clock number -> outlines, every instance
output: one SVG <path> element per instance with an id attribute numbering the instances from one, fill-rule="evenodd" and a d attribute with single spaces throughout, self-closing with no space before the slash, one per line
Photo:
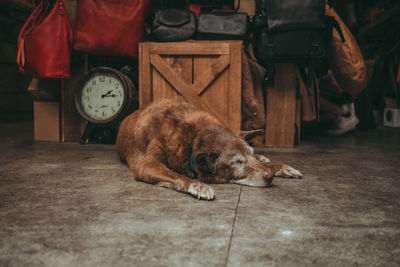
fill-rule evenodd
<path id="1" fill-rule="evenodd" d="M 92 80 L 92 85 L 95 86 L 96 85 L 96 81 L 94 80 Z"/>
<path id="2" fill-rule="evenodd" d="M 103 76 L 104 77 L 99 77 L 99 81 L 101 82 L 105 82 L 105 77 Z"/>
<path id="3" fill-rule="evenodd" d="M 119 83 L 116 83 L 116 89 L 120 88 L 119 87 Z"/>
<path id="4" fill-rule="evenodd" d="M 121 104 L 119 99 L 118 102 L 118 106 L 122 105 Z"/>
<path id="5" fill-rule="evenodd" d="M 91 93 L 92 89 L 93 88 L 89 87 L 87 89 L 86 87 L 86 92 L 89 93 Z"/>
<path id="6" fill-rule="evenodd" d="M 89 99 L 89 96 L 85 96 L 85 100 L 89 101 L 90 97 Z"/>
<path id="7" fill-rule="evenodd" d="M 103 111 L 102 114 L 103 117 L 106 117 L 107 114 Z"/>

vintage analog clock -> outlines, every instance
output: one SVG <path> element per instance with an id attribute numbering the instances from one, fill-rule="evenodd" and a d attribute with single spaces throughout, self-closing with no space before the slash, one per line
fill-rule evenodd
<path id="1" fill-rule="evenodd" d="M 88 123 L 86 128 L 81 138 L 80 143 L 84 143 L 91 133 L 95 128 L 119 123 L 132 108 L 134 86 L 131 80 L 121 72 L 112 68 L 104 67 L 100 67 L 89 70 L 89 72 L 77 86 L 75 97 L 75 104 L 78 112 Z"/>

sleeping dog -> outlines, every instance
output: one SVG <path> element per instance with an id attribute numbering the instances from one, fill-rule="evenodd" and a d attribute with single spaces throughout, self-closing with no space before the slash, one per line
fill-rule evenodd
<path id="1" fill-rule="evenodd" d="M 120 157 L 134 173 L 136 180 L 145 182 L 187 193 L 199 199 L 211 200 L 215 198 L 213 188 L 206 184 L 215 183 L 231 183 L 259 187 L 266 187 L 271 184 L 274 176 L 301 178 L 302 174 L 294 168 L 284 164 L 272 164 L 265 156 L 254 154 L 253 148 L 244 140 L 261 132 L 255 131 L 234 133 L 210 114 L 187 103 L 176 103 L 172 101 L 154 102 L 142 110 L 136 111 L 124 119 L 120 126 L 116 143 L 117 151 Z"/>

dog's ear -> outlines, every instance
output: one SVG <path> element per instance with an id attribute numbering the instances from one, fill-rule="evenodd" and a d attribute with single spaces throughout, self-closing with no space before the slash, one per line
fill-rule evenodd
<path id="1" fill-rule="evenodd" d="M 256 129 L 258 130 L 241 131 L 237 132 L 237 136 L 238 135 L 246 141 L 250 141 L 253 138 L 257 136 L 261 136 L 265 134 L 265 133 L 264 129 Z"/>
<path id="2" fill-rule="evenodd" d="M 215 172 L 216 164 L 216 160 L 219 156 L 219 154 L 210 152 L 211 153 L 199 153 L 196 157 L 196 166 L 197 164 L 199 170 L 204 174 L 212 174 Z"/>

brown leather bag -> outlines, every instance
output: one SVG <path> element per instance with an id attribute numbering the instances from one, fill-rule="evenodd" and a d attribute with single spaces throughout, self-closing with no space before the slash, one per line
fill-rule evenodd
<path id="1" fill-rule="evenodd" d="M 338 22 L 344 37 L 344 43 L 341 37 L 337 30 L 333 30 L 333 36 L 332 41 L 328 50 L 327 58 L 328 60 L 329 66 L 332 70 L 337 81 L 344 91 L 350 94 L 355 95 L 361 92 L 367 86 L 367 68 L 360 48 L 356 40 L 349 29 L 344 23 L 335 10 L 327 5 L 326 8 L 326 14 L 333 17 Z"/>

